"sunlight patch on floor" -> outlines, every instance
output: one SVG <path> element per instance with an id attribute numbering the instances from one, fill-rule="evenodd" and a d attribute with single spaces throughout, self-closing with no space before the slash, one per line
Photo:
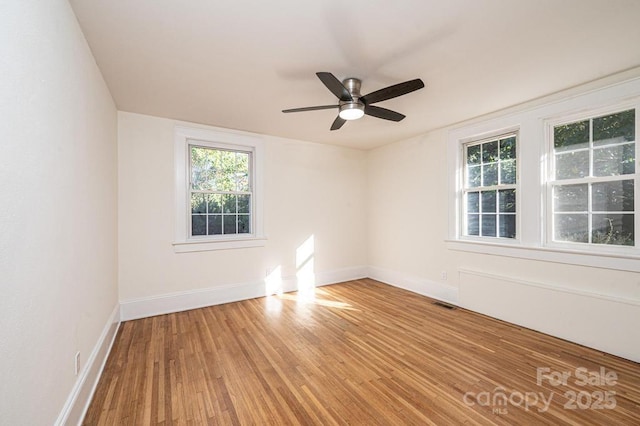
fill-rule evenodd
<path id="1" fill-rule="evenodd" d="M 353 309 L 352 305 L 344 302 L 334 301 L 323 299 L 319 299 L 315 297 L 309 297 L 309 294 L 302 294 L 298 293 L 286 293 L 276 296 L 280 299 L 285 300 L 290 300 L 305 304 L 311 304 L 328 307 L 349 310 L 358 310 L 354 308 Z"/>

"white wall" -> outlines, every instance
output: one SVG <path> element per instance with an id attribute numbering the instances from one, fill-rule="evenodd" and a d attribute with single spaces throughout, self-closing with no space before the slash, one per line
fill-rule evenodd
<path id="1" fill-rule="evenodd" d="M 22 0 L 1 3 L 0 8 L 0 198 L 0 359 L 0 423 L 10 425 L 49 425 L 55 422 L 80 376 L 74 375 L 74 354 L 80 350 L 83 370 L 117 304 L 116 207 L 116 142 L 117 118 L 115 106 L 67 1 L 63 0 Z"/>
<path id="2" fill-rule="evenodd" d="M 580 266 L 549 261 L 531 260 L 452 250 L 447 245 L 448 227 L 452 219 L 448 207 L 450 166 L 447 162 L 448 133 L 453 127 L 382 147 L 368 153 L 368 257 L 371 277 L 421 293 L 434 296 L 486 314 L 635 360 L 640 362 L 640 332 L 635 325 L 640 318 L 640 274 L 602 267 Z M 511 112 L 505 111 L 490 116 L 499 118 Z M 446 272 L 447 280 L 442 278 L 442 272 Z M 533 141 L 521 139 L 523 144 Z M 579 89 L 571 92 L 574 97 Z M 540 162 L 533 159 L 534 166 Z"/>
<path id="3" fill-rule="evenodd" d="M 314 271 L 321 282 L 338 281 L 362 275 L 366 264 L 366 220 L 365 201 L 366 179 L 366 154 L 362 151 L 264 136 L 265 148 L 264 174 L 265 232 L 268 239 L 265 247 L 183 253 L 175 253 L 173 248 L 175 212 L 174 195 L 174 129 L 176 125 L 208 128 L 193 124 L 119 111 L 118 129 L 119 223 L 119 277 L 120 299 L 127 307 L 123 313 L 126 318 L 189 307 L 194 305 L 169 305 L 162 308 L 147 310 L 149 300 L 164 295 L 184 296 L 184 292 L 205 291 L 228 293 L 238 290 L 228 286 L 250 286 L 249 292 L 241 295 L 259 295 L 258 288 L 264 292 L 265 271 L 280 266 L 284 280 L 296 276 L 296 250 L 313 234 L 315 243 Z M 201 293 L 196 299 L 207 300 L 207 304 L 229 300 L 211 298 Z"/>

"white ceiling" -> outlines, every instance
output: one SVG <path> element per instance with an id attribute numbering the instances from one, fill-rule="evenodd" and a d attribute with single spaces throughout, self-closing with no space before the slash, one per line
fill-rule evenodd
<path id="1" fill-rule="evenodd" d="M 318 0 L 314 1 L 292 0 L 251 1 L 243 0 L 70 0 L 119 110 L 123 110 L 291 138 L 365 149 L 389 143 L 506 107 L 629 68 L 640 66 L 640 0 Z M 336 99 L 315 76 L 316 71 L 330 71 L 340 79 L 352 76 L 363 79 L 362 94 L 409 79 L 422 78 L 427 88 L 377 105 L 403 112 L 408 118 L 398 123 L 368 117 L 346 124 L 340 131 L 328 131 L 337 111 L 331 110 L 284 114 L 281 109 L 337 103 Z"/>

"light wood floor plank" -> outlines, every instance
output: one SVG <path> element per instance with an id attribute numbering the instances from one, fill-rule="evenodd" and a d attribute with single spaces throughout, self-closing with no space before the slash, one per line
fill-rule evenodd
<path id="1" fill-rule="evenodd" d="M 347 424 L 386 425 L 412 424 L 439 425 L 466 424 L 470 425 L 593 424 L 640 425 L 640 365 L 620 358 L 461 309 L 449 310 L 434 305 L 430 299 L 367 279 L 318 288 L 313 299 L 291 293 L 126 322 L 122 324 L 85 420 L 85 425 L 237 425 L 266 424 L 343 425 Z M 596 373 L 601 367 L 618 374 L 617 385 L 579 385 L 572 375 L 566 385 L 553 386 L 547 381 L 537 385 L 537 367 L 548 367 L 551 372 L 575 371 L 579 366 Z M 584 403 L 582 409 L 566 409 L 572 391 L 590 404 L 604 392 L 615 392 L 615 409 L 592 409 Z M 528 392 L 553 398 L 546 411 L 541 400 L 525 409 L 516 396 Z M 481 404 L 480 394 L 493 398 L 501 392 L 516 399 L 504 404 Z"/>

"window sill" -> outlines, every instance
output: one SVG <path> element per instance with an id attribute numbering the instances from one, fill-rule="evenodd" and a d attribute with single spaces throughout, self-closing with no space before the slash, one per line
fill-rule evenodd
<path id="1" fill-rule="evenodd" d="M 253 236 L 245 238 L 212 240 L 193 240 L 173 242 L 174 253 L 198 252 L 203 251 L 224 250 L 259 247 L 262 247 L 266 245 L 267 238 L 263 236 Z"/>
<path id="2" fill-rule="evenodd" d="M 585 266 L 631 272 L 640 272 L 640 253 L 634 254 L 579 250 L 569 248 L 528 246 L 511 244 L 459 239 L 460 240 L 445 240 L 447 248 L 451 250 L 509 257 L 565 264 Z"/>

